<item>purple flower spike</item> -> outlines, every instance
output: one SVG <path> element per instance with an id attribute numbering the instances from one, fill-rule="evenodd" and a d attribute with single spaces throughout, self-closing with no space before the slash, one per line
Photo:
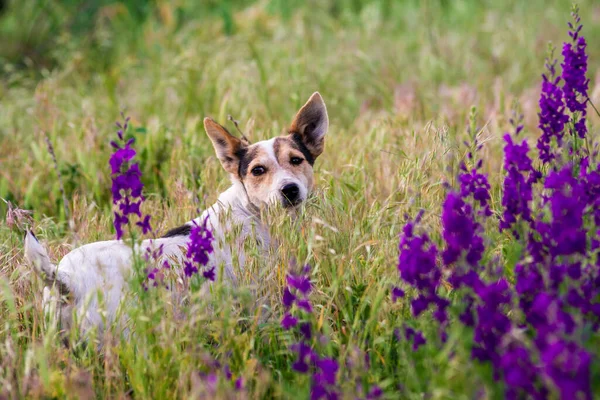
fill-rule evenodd
<path id="1" fill-rule="evenodd" d="M 285 314 L 281 322 L 281 326 L 286 330 L 288 330 L 297 325 L 298 321 L 299 320 L 290 314 Z"/>
<path id="2" fill-rule="evenodd" d="M 296 295 L 295 297 L 291 292 L 288 287 L 286 287 L 283 293 L 282 302 L 285 308 L 288 309 L 291 307 L 296 299 Z"/>
<path id="3" fill-rule="evenodd" d="M 208 218 L 206 218 L 202 224 L 199 224 L 194 221 L 194 225 L 191 230 L 187 245 L 187 251 L 186 255 L 188 260 L 184 262 L 184 273 L 189 277 L 197 273 L 203 268 L 208 266 L 210 254 L 213 252 L 213 236 L 208 227 Z M 203 277 L 214 282 L 216 268 L 213 266 L 203 271 Z"/>
<path id="4" fill-rule="evenodd" d="M 115 216 L 114 223 L 117 239 L 121 239 L 124 233 L 123 227 L 128 224 L 132 215 L 137 215 L 140 220 L 135 224 L 141 228 L 143 235 L 152 231 L 150 223 L 150 216 L 143 216 L 140 209 L 143 199 L 142 195 L 143 185 L 141 181 L 141 173 L 138 163 L 132 162 L 137 152 L 131 147 L 134 142 L 133 138 L 125 142 L 123 138 L 123 130 L 118 130 L 118 136 L 121 143 L 111 142 L 111 146 L 115 149 L 109 160 L 111 171 L 113 204 L 119 209 L 114 214 Z"/>
<path id="5" fill-rule="evenodd" d="M 568 109 L 573 113 L 579 113 L 578 121 L 574 121 L 575 129 L 580 138 L 585 138 L 587 132 L 586 121 L 589 79 L 586 78 L 587 68 L 587 62 L 588 58 L 586 52 L 587 43 L 583 36 L 579 36 L 582 26 L 576 10 L 573 15 L 575 20 L 575 25 L 570 24 L 571 30 L 569 33 L 572 39 L 572 43 L 563 43 L 562 54 L 565 60 L 562 64 L 563 93 L 565 102 Z"/>
<path id="6" fill-rule="evenodd" d="M 401 289 L 397 287 L 394 287 L 392 290 L 392 302 L 396 302 L 398 298 L 402 298 L 405 296 L 405 292 Z"/>
<path id="7" fill-rule="evenodd" d="M 426 344 L 426 340 L 422 333 L 423 332 L 421 332 L 410 327 L 406 326 L 405 329 L 405 337 L 408 341 L 412 341 L 413 342 L 413 346 L 412 347 L 413 351 L 417 351 L 419 347 L 425 344 Z"/>

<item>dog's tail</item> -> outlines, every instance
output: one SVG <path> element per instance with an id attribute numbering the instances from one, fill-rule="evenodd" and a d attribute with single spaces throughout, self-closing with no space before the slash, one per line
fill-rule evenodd
<path id="1" fill-rule="evenodd" d="M 52 264 L 48 255 L 45 249 L 37 239 L 31 230 L 28 230 L 25 239 L 25 256 L 33 266 L 36 272 L 49 281 L 55 281 L 56 277 L 56 265 Z"/>

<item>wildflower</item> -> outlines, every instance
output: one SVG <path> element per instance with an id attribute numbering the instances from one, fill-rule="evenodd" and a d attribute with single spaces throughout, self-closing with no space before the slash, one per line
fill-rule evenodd
<path id="1" fill-rule="evenodd" d="M 281 322 L 281 326 L 286 330 L 288 330 L 291 328 L 296 326 L 299 320 L 290 314 L 285 314 Z"/>
<path id="2" fill-rule="evenodd" d="M 518 343 L 512 343 L 503 353 L 499 362 L 499 366 L 502 371 L 504 381 L 506 385 L 506 398 L 522 398 L 525 394 L 532 398 L 547 398 L 547 391 L 543 388 L 539 389 L 537 386 L 539 369 L 531 358 L 530 350 Z"/>
<path id="3" fill-rule="evenodd" d="M 406 340 L 414 342 L 412 347 L 413 351 L 417 351 L 419 347 L 425 344 L 426 344 L 426 340 L 422 333 L 422 332 L 419 331 L 412 328 L 408 326 L 405 326 L 404 331 Z"/>
<path id="4" fill-rule="evenodd" d="M 414 287 L 419 291 L 419 296 L 411 301 L 413 315 L 418 316 L 431 305 L 435 305 L 437 309 L 434 316 L 441 324 L 447 320 L 446 309 L 449 303 L 437 294 L 437 289 L 440 284 L 442 272 L 437 264 L 437 249 L 431 242 L 427 234 L 419 235 L 414 234 L 414 225 L 420 221 L 422 214 L 421 212 L 414 221 L 409 221 L 405 226 L 402 233 L 399 247 L 399 254 L 398 269 L 402 280 Z M 399 295 L 401 292 L 394 292 Z"/>
<path id="5" fill-rule="evenodd" d="M 309 277 L 310 268 L 307 264 L 300 274 L 289 273 L 286 278 L 288 285 L 283 291 L 282 302 L 286 311 L 281 322 L 282 329 L 288 330 L 297 327 L 300 334 L 300 340 L 289 348 L 296 353 L 296 359 L 292 365 L 292 369 L 301 374 L 311 373 L 311 399 L 337 399 L 338 395 L 336 387 L 336 377 L 339 367 L 337 361 L 331 358 L 321 357 L 311 348 L 310 342 L 313 337 L 313 333 L 311 329 L 311 323 L 307 321 L 300 323 L 298 318 L 292 314 L 292 307 L 295 303 L 297 310 L 310 315 L 313 309 L 308 296 L 313 288 Z"/>
<path id="6" fill-rule="evenodd" d="M 563 93 L 559 85 L 561 80 L 560 76 L 556 76 L 556 61 L 553 57 L 553 52 L 551 52 L 549 59 L 546 60 L 546 67 L 548 71 L 548 75 L 542 74 L 543 79 L 541 93 L 539 102 L 540 112 L 538 113 L 539 123 L 538 127 L 542 130 L 542 135 L 538 138 L 537 146 L 540 158 L 544 164 L 548 164 L 557 157 L 552 148 L 552 139 L 554 138 L 559 148 L 561 147 L 564 134 L 564 126 L 569 121 L 569 117 L 565 112 L 565 106 L 563 100 Z"/>
<path id="7" fill-rule="evenodd" d="M 401 298 L 405 296 L 405 292 L 402 289 L 395 287 L 392 290 L 392 302 L 396 302 L 398 298 Z"/>
<path id="8" fill-rule="evenodd" d="M 123 227 L 130 223 L 130 216 L 137 215 L 140 221 L 135 224 L 142 229 L 142 233 L 146 234 L 152 230 L 150 223 L 150 215 L 142 216 L 140 207 L 144 199 L 142 195 L 143 185 L 141 181 L 141 173 L 138 163 L 131 163 L 137 152 L 131 147 L 134 142 L 133 138 L 126 141 L 123 136 L 123 132 L 127 130 L 129 118 L 126 118 L 124 124 L 121 129 L 117 132 L 120 144 L 114 141 L 110 143 L 115 150 L 111 156 L 109 162 L 111 168 L 112 192 L 113 204 L 118 207 L 114 214 L 114 225 L 118 241 L 124 234 Z"/>
<path id="9" fill-rule="evenodd" d="M 583 222 L 584 211 L 586 207 L 586 200 L 585 191 L 581 184 L 573 175 L 572 167 L 567 165 L 559 171 L 551 173 L 546 179 L 544 186 L 551 193 L 545 201 L 551 213 L 551 222 L 540 220 L 536 222 L 535 227 L 541 238 L 541 243 L 553 258 L 575 254 L 585 254 L 587 244 L 586 233 Z"/>
<path id="10" fill-rule="evenodd" d="M 194 221 L 194 225 L 191 230 L 187 245 L 187 259 L 184 263 L 184 272 L 187 277 L 190 277 L 199 272 L 199 267 L 207 266 L 209 259 L 209 255 L 213 252 L 213 248 L 212 244 L 213 236 L 211 232 L 208 228 L 208 218 L 206 218 L 202 224 L 199 224 Z M 214 282 L 215 278 L 215 268 L 214 266 L 203 272 L 203 277 Z"/>
<path id="11" fill-rule="evenodd" d="M 482 166 L 482 160 L 479 160 L 475 167 L 469 171 L 464 163 L 461 164 L 461 173 L 459 174 L 460 190 L 460 194 L 463 199 L 465 199 L 472 196 L 474 203 L 480 206 L 482 215 L 487 216 L 491 216 L 491 211 L 489 206 L 490 196 L 490 185 L 487 179 L 487 176 L 479 172 Z"/>
<path id="12" fill-rule="evenodd" d="M 520 145 L 513 142 L 511 135 L 507 134 L 504 137 L 506 144 L 504 148 L 504 169 L 506 173 L 503 186 L 502 205 L 504 209 L 502 217 L 499 226 L 501 231 L 510 229 L 517 240 L 520 236 L 517 227 L 518 220 L 521 220 L 532 223 L 530 204 L 532 200 L 532 185 L 537 178 L 532 166 L 531 160 L 528 155 L 529 147 L 524 139 Z M 519 134 L 522 129 L 521 124 L 515 128 L 515 138 Z"/>
<path id="13" fill-rule="evenodd" d="M 498 368 L 500 359 L 500 346 L 503 336 L 511 330 L 511 322 L 504 312 L 503 307 L 510 305 L 511 297 L 510 291 L 508 283 L 505 279 L 501 279 L 496 282 L 488 284 L 482 284 L 477 287 L 476 293 L 480 300 L 477 309 L 477 317 L 475 326 L 474 339 L 475 344 L 472 350 L 472 356 L 481 361 L 491 361 L 496 368 Z"/>
<path id="14" fill-rule="evenodd" d="M 544 371 L 552 380 L 558 389 L 562 398 L 577 398 L 592 399 L 590 376 L 591 356 L 588 352 L 581 348 L 573 342 L 560 340 L 551 344 L 542 352 L 541 357 Z M 583 397 L 578 397 L 580 393 Z"/>
<path id="15" fill-rule="evenodd" d="M 485 249 L 483 239 L 479 233 L 481 226 L 474 220 L 472 206 L 464 201 L 458 193 L 450 192 L 447 196 L 443 206 L 442 214 L 443 236 L 446 246 L 442 254 L 443 263 L 448 267 L 457 262 L 462 255 L 469 267 L 477 267 Z"/>
<path id="16" fill-rule="evenodd" d="M 582 28 L 577 8 L 572 13 L 574 20 L 574 24 L 570 23 L 568 24 L 570 28 L 569 35 L 572 39 L 572 43 L 564 43 L 562 53 L 564 60 L 562 64 L 563 94 L 567 108 L 574 114 L 578 114 L 577 120 L 574 124 L 575 130 L 579 137 L 583 139 L 587 133 L 586 122 L 586 106 L 588 98 L 588 89 L 589 81 L 586 77 L 587 68 L 586 41 L 584 37 L 579 35 Z"/>
<path id="17" fill-rule="evenodd" d="M 373 385 L 369 391 L 369 392 L 367 395 L 367 400 L 371 400 L 378 399 L 382 397 L 383 393 L 382 389 L 377 385 Z"/>

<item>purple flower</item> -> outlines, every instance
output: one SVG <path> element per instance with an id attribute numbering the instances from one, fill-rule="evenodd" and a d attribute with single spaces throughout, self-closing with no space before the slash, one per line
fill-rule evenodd
<path id="1" fill-rule="evenodd" d="M 286 330 L 288 330 L 297 325 L 298 321 L 298 319 L 288 313 L 289 314 L 285 314 L 281 322 L 281 326 Z"/>
<path id="2" fill-rule="evenodd" d="M 311 326 L 310 323 L 303 323 L 299 325 L 299 330 L 305 340 L 310 340 L 312 336 Z"/>
<path id="3" fill-rule="evenodd" d="M 129 216 L 136 215 L 142 220 L 135 224 L 142 229 L 142 233 L 146 234 L 152 230 L 150 223 L 150 216 L 142 216 L 140 209 L 143 199 L 142 195 L 143 185 L 141 181 L 141 172 L 137 163 L 131 163 L 137 152 L 131 147 L 135 139 L 130 139 L 125 142 L 123 136 L 123 131 L 119 129 L 118 136 L 120 141 L 125 143 L 120 144 L 113 142 L 110 143 L 115 150 L 111 156 L 109 162 L 111 168 L 112 190 L 113 204 L 118 207 L 118 211 L 114 211 L 114 223 L 117 239 L 121 239 L 123 235 L 123 226 L 127 225 L 130 221 Z M 123 130 L 126 130 L 128 123 L 126 118 Z"/>
<path id="4" fill-rule="evenodd" d="M 535 364 L 531 357 L 530 351 L 525 347 L 519 344 L 515 344 L 510 346 L 502 355 L 499 362 L 499 366 L 502 371 L 507 392 L 505 397 L 518 399 L 524 397 L 539 398 L 547 398 L 546 390 L 537 388 L 539 368 Z"/>
<path id="5" fill-rule="evenodd" d="M 296 371 L 300 373 L 307 373 L 309 370 L 309 366 L 307 362 L 308 357 L 311 361 L 315 359 L 316 356 L 309 345 L 303 342 L 300 342 L 291 346 L 292 351 L 297 352 L 297 360 L 292 364 L 292 368 Z"/>
<path id="6" fill-rule="evenodd" d="M 149 233 L 152 229 L 150 225 L 150 216 L 148 215 L 146 215 L 143 220 L 144 221 L 139 221 L 135 224 L 138 226 L 142 228 L 143 234 Z"/>
<path id="7" fill-rule="evenodd" d="M 547 178 L 544 186 L 550 193 L 545 200 L 545 205 L 550 209 L 551 219 L 548 223 L 540 219 L 536 222 L 535 227 L 541 238 L 541 244 L 552 257 L 564 256 L 585 253 L 587 244 L 586 233 L 583 223 L 583 218 L 587 200 L 584 189 L 579 181 L 574 177 L 571 166 L 567 165 L 558 172 L 552 172 Z"/>
<path id="8" fill-rule="evenodd" d="M 312 306 L 308 299 L 300 299 L 296 301 L 297 306 L 302 309 L 309 313 L 310 313 L 313 311 Z"/>
<path id="9" fill-rule="evenodd" d="M 133 142 L 129 140 L 124 148 L 120 148 L 114 141 L 110 144 L 117 149 L 111 156 L 109 160 L 109 163 L 111 167 L 111 174 L 120 174 L 122 169 L 123 164 L 127 163 L 135 157 L 136 153 L 130 146 Z"/>
<path id="10" fill-rule="evenodd" d="M 405 296 L 405 292 L 401 289 L 397 287 L 394 287 L 392 290 L 392 302 L 396 302 L 398 298 L 401 298 Z"/>
<path id="11" fill-rule="evenodd" d="M 404 227 L 399 246 L 398 268 L 401 279 L 416 289 L 419 293 L 417 297 L 411 300 L 412 312 L 415 317 L 420 315 L 432 305 L 436 307 L 434 317 L 443 325 L 447 320 L 447 309 L 449 302 L 438 295 L 437 290 L 441 283 L 442 272 L 437 262 L 437 249 L 426 234 L 415 235 L 415 227 L 422 215 L 421 212 L 414 221 L 408 221 Z M 399 297 L 404 297 L 404 292 L 398 288 L 394 288 L 392 292 L 392 300 L 394 301 Z"/>
<path id="12" fill-rule="evenodd" d="M 287 279 L 288 285 L 292 288 L 299 290 L 302 294 L 306 295 L 310 292 L 312 287 L 311 284 L 310 279 L 308 275 L 296 275 L 288 274 Z"/>
<path id="13" fill-rule="evenodd" d="M 573 14 L 575 25 L 568 23 L 571 30 L 569 33 L 572 39 L 572 43 L 564 43 L 562 53 L 564 60 L 562 64 L 563 94 L 566 105 L 573 114 L 578 113 L 579 117 L 576 122 L 574 119 L 575 130 L 580 138 L 584 138 L 587 132 L 586 123 L 586 106 L 588 98 L 588 91 L 589 79 L 586 78 L 587 66 L 586 41 L 584 37 L 579 35 L 582 28 L 577 10 Z"/>
<path id="14" fill-rule="evenodd" d="M 481 259 L 484 249 L 483 239 L 479 234 L 480 226 L 474 219 L 472 207 L 462 199 L 460 195 L 451 191 L 447 196 L 443 206 L 442 214 L 443 236 L 446 246 L 442 254 L 444 264 L 449 267 L 453 264 L 459 261 L 462 255 L 468 266 L 476 267 Z"/>
<path id="15" fill-rule="evenodd" d="M 572 342 L 564 341 L 556 341 L 546 347 L 541 356 L 544 372 L 548 375 L 559 390 L 562 398 L 577 398 L 592 399 L 590 376 L 591 357 L 589 353 Z"/>
<path id="16" fill-rule="evenodd" d="M 489 207 L 489 202 L 491 198 L 489 191 L 490 189 L 490 185 L 487 179 L 487 176 L 479 172 L 482 166 L 482 160 L 480 160 L 475 167 L 469 171 L 464 163 L 461 166 L 461 173 L 459 174 L 460 190 L 460 194 L 463 200 L 472 196 L 474 203 L 480 206 L 482 215 L 487 216 L 491 216 L 491 211 Z"/>
<path id="17" fill-rule="evenodd" d="M 532 200 L 532 185 L 538 176 L 533 170 L 531 161 L 528 155 L 529 147 L 524 139 L 519 146 L 519 144 L 514 143 L 510 135 L 506 134 L 504 137 L 506 144 L 504 148 L 505 159 L 504 160 L 504 169 L 506 173 L 503 186 L 502 205 L 504 209 L 501 221 L 499 226 L 501 231 L 511 229 L 515 238 L 519 239 L 520 235 L 517 226 L 520 219 L 528 223 L 532 223 L 530 204 Z M 523 126 L 517 126 L 515 135 L 516 137 Z"/>
<path id="18" fill-rule="evenodd" d="M 538 138 L 537 147 L 539 151 L 539 157 L 545 165 L 553 160 L 557 157 L 552 148 L 552 139 L 554 138 L 558 147 L 561 147 L 564 134 L 564 128 L 569 119 L 565 112 L 565 106 L 563 100 L 563 92 L 559 86 L 560 78 L 556 76 L 555 66 L 557 61 L 553 59 L 546 62 L 546 67 L 548 71 L 548 75 L 542 74 L 543 81 L 539 103 L 540 108 L 539 119 L 539 127 L 543 134 Z"/>
<path id="19" fill-rule="evenodd" d="M 296 299 L 296 295 L 295 297 L 291 292 L 288 287 L 286 287 L 283 293 L 282 302 L 285 308 L 288 309 L 291 307 Z"/>
<path id="20" fill-rule="evenodd" d="M 213 236 L 211 232 L 208 228 L 208 218 L 205 218 L 202 224 L 199 224 L 194 221 L 194 225 L 191 230 L 187 245 L 187 259 L 184 263 L 184 274 L 189 277 L 198 272 L 199 268 L 206 267 L 209 262 L 209 255 L 213 252 L 213 248 L 212 244 Z M 203 277 L 212 281 L 215 279 L 215 268 L 214 266 L 203 272 Z"/>
<path id="21" fill-rule="evenodd" d="M 491 361 L 497 369 L 499 365 L 500 355 L 500 347 L 503 336 L 511 330 L 512 325 L 510 320 L 504 312 L 503 307 L 510 305 L 511 295 L 508 283 L 505 279 L 501 279 L 496 282 L 479 285 L 476 291 L 480 301 L 477 307 L 477 317 L 475 326 L 474 339 L 475 344 L 472 350 L 472 356 L 482 361 Z"/>
<path id="22" fill-rule="evenodd" d="M 383 392 L 381 388 L 377 385 L 373 385 L 367 395 L 367 400 L 373 400 L 381 398 L 381 397 L 383 394 Z"/>
<path id="23" fill-rule="evenodd" d="M 426 344 L 426 340 L 422 333 L 422 332 L 419 331 L 412 328 L 408 326 L 405 326 L 405 336 L 406 340 L 414 342 L 412 347 L 413 351 L 417 351 L 419 347 L 425 344 Z"/>

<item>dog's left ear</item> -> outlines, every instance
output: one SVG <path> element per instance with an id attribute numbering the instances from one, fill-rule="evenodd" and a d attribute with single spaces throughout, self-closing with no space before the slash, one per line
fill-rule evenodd
<path id="1" fill-rule="evenodd" d="M 247 145 L 240 139 L 232 135 L 222 126 L 210 118 L 204 118 L 204 127 L 212 143 L 216 153 L 224 169 L 231 174 L 239 177 L 239 166 L 240 162 L 247 150 Z"/>
<path id="2" fill-rule="evenodd" d="M 301 109 L 297 113 L 292 123 L 289 131 L 294 139 L 301 142 L 315 159 L 323 152 L 325 135 L 328 129 L 328 117 L 326 107 L 322 97 L 318 92 L 315 92 Z"/>

